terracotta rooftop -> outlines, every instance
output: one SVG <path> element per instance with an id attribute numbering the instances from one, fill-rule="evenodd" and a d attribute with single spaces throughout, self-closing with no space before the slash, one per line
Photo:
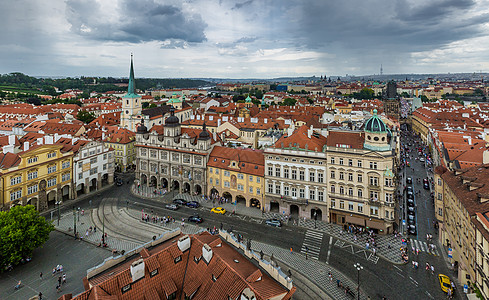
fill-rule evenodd
<path id="1" fill-rule="evenodd" d="M 191 296 L 194 300 L 206 299 L 221 300 L 236 299 L 246 290 L 253 292 L 257 300 L 266 299 L 290 299 L 295 289 L 288 290 L 270 277 L 218 236 L 210 235 L 207 231 L 197 234 L 188 236 L 178 235 L 154 247 L 134 255 L 115 266 L 104 271 L 88 280 L 87 290 L 73 298 L 78 300 L 113 299 L 166 299 L 175 292 L 175 299 L 183 299 L 184 295 Z M 135 273 L 131 269 L 135 262 L 139 263 L 141 274 L 134 280 Z M 183 243 L 177 242 L 180 238 L 189 243 L 187 248 Z M 67 294 L 64 299 L 72 299 Z"/>
<path id="2" fill-rule="evenodd" d="M 442 173 L 443 169 L 435 169 L 435 171 L 441 173 L 441 176 L 446 184 L 462 204 L 472 218 L 477 212 L 485 212 L 489 211 L 489 185 L 489 163 L 461 170 L 449 171 Z M 467 180 L 468 177 L 472 180 Z"/>
<path id="3" fill-rule="evenodd" d="M 308 135 L 309 127 L 303 125 L 297 129 L 289 136 L 284 135 L 275 143 L 274 148 L 295 148 L 306 149 L 314 151 L 322 151 L 324 146 L 326 143 L 326 139 L 327 138 L 316 132 L 311 133 L 310 138 Z"/>
<path id="4" fill-rule="evenodd" d="M 229 148 L 220 146 L 215 146 L 209 156 L 208 164 L 206 166 L 235 171 L 256 176 L 264 177 L 264 158 L 263 151 L 259 150 L 253 150 L 248 148 L 242 149 Z M 231 161 L 237 162 L 233 168 Z"/>

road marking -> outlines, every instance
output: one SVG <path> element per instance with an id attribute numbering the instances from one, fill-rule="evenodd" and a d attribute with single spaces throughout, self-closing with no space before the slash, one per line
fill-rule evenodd
<path id="1" fill-rule="evenodd" d="M 249 220 L 250 221 L 255 222 L 259 224 L 262 224 L 263 220 L 261 219 L 255 219 L 250 217 Z"/>
<path id="2" fill-rule="evenodd" d="M 427 291 L 424 292 L 432 299 L 436 299 Z"/>
<path id="3" fill-rule="evenodd" d="M 379 257 L 375 255 L 372 254 L 374 253 L 370 253 L 370 255 L 367 260 L 371 261 L 376 264 L 377 264 L 377 263 L 379 259 Z"/>
<path id="4" fill-rule="evenodd" d="M 414 284 L 415 282 L 415 285 L 419 286 L 417 285 L 419 285 L 417 281 L 415 280 L 410 276 L 409 277 L 413 282 Z"/>
<path id="5" fill-rule="evenodd" d="M 402 272 L 402 270 L 398 267 L 395 265 L 392 266 L 394 267 L 400 271 Z"/>
<path id="6" fill-rule="evenodd" d="M 334 237 L 330 236 L 329 247 L 329 249 L 327 255 L 326 263 L 329 263 L 330 253 L 331 255 L 331 249 L 333 238 Z"/>
<path id="7" fill-rule="evenodd" d="M 322 240 L 324 233 L 311 230 L 307 230 L 305 236 L 301 250 L 301 253 L 311 257 L 313 259 L 317 260 L 319 259 L 319 255 L 321 248 Z"/>
<path id="8" fill-rule="evenodd" d="M 405 276 L 398 272 L 397 273 L 398 275 L 404 278 L 405 278 Z"/>

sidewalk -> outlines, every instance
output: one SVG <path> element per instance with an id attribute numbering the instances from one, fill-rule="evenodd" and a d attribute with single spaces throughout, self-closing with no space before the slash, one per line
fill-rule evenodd
<path id="1" fill-rule="evenodd" d="M 334 224 L 321 221 L 316 221 L 309 219 L 300 218 L 297 226 L 324 232 L 336 238 L 360 247 L 361 248 L 365 248 L 367 235 L 365 234 L 357 236 L 356 242 L 353 234 L 344 231 L 341 225 Z M 399 249 L 402 247 L 401 238 L 399 237 L 394 237 L 392 233 L 385 235 L 376 235 L 376 241 L 377 245 L 376 250 L 376 255 L 396 264 L 403 264 Z M 217 203 L 213 205 L 215 207 L 219 206 L 224 208 L 229 212 L 236 211 L 236 214 L 248 216 L 252 218 L 258 218 L 263 219 L 276 218 L 281 219 L 282 217 L 279 213 L 269 212 L 262 213 L 262 211 L 253 207 L 246 207 L 241 204 L 235 205 L 231 203 L 217 204 Z M 206 201 L 202 199 L 202 196 L 193 196 L 186 194 L 175 194 L 175 198 L 182 198 L 188 201 L 197 201 L 204 207 L 211 209 L 213 206 L 210 200 Z M 283 220 L 287 225 L 292 225 L 293 223 L 287 220 Z"/>
<path id="2" fill-rule="evenodd" d="M 319 288 L 324 291 L 333 299 L 346 299 L 350 300 L 357 297 L 356 293 L 357 289 L 357 284 L 337 270 L 322 262 L 314 260 L 306 260 L 304 255 L 296 252 L 292 253 L 288 250 L 282 248 L 259 242 L 251 241 L 251 249 L 256 252 L 263 251 L 267 256 L 271 256 L 273 253 L 274 260 L 278 260 L 290 267 L 292 273 L 292 277 L 294 277 L 294 272 L 298 272 L 312 282 Z M 348 287 L 355 293 L 355 297 L 344 293 L 344 289 L 337 286 L 337 280 L 340 280 L 343 285 Z M 360 299 L 367 299 L 367 297 L 360 289 Z M 329 279 L 328 272 L 332 272 L 332 280 Z M 287 274 L 287 270 L 282 270 L 283 272 Z"/>
<path id="3" fill-rule="evenodd" d="M 85 212 L 83 216 L 80 211 L 79 220 L 78 218 L 78 213 L 76 216 L 76 229 L 80 237 L 84 240 L 97 246 L 101 241 L 102 235 L 102 228 L 97 226 L 97 231 L 90 233 L 86 237 L 86 232 L 90 226 L 95 227 L 91 219 L 90 212 L 85 210 Z M 53 223 L 57 231 L 62 232 L 69 235 L 74 236 L 74 232 L 73 228 L 74 224 L 74 218 L 72 213 L 68 213 L 66 214 L 62 214 L 60 220 L 58 227 L 57 218 L 53 218 Z M 115 238 L 110 235 L 109 234 L 106 241 L 108 245 L 108 251 L 113 249 L 129 251 L 137 247 L 140 244 L 132 241 L 119 239 Z"/>

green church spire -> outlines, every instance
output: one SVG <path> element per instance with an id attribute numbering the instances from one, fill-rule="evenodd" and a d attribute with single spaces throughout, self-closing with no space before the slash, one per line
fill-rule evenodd
<path id="1" fill-rule="evenodd" d="M 135 80 L 134 76 L 133 59 L 133 55 L 131 52 L 131 56 L 130 75 L 128 85 L 128 89 L 127 94 L 123 97 L 128 98 L 132 98 L 139 97 L 136 93 Z"/>
<path id="2" fill-rule="evenodd" d="M 128 88 L 128 93 L 131 94 L 135 94 L 135 83 L 134 76 L 133 59 L 133 55 L 131 52 L 131 57 L 130 74 Z"/>

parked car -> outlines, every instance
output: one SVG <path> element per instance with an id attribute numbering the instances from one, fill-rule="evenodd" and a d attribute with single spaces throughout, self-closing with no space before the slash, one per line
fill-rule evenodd
<path id="1" fill-rule="evenodd" d="M 211 212 L 218 214 L 225 214 L 226 212 L 226 210 L 224 208 L 220 207 L 215 207 L 211 209 Z"/>
<path id="2" fill-rule="evenodd" d="M 448 293 L 448 291 L 449 289 L 452 293 L 453 296 L 453 288 L 451 284 L 451 281 L 449 277 L 443 274 L 440 274 L 438 275 L 440 286 L 443 292 Z"/>
<path id="3" fill-rule="evenodd" d="M 189 222 L 200 223 L 204 222 L 203 221 L 203 217 L 202 219 L 201 217 L 197 215 L 192 215 L 194 216 L 190 216 L 188 219 Z"/>
<path id="4" fill-rule="evenodd" d="M 196 201 L 190 201 L 189 203 L 188 201 L 186 205 L 189 207 L 193 208 L 197 208 L 201 205 Z"/>
<path id="5" fill-rule="evenodd" d="M 281 227 L 282 225 L 280 220 L 276 219 L 268 219 L 265 221 L 267 225 L 277 227 Z"/>
<path id="6" fill-rule="evenodd" d="M 407 199 L 414 199 L 414 194 L 413 193 L 408 191 L 407 194 Z"/>
<path id="7" fill-rule="evenodd" d="M 410 215 L 414 216 L 415 215 L 415 211 L 413 210 L 414 211 L 409 210 L 408 209 L 407 214 Z M 414 207 L 407 207 L 409 208 L 413 208 L 414 210 Z"/>
<path id="8" fill-rule="evenodd" d="M 422 156 L 419 160 L 420 162 L 424 162 L 425 160 Z"/>
<path id="9" fill-rule="evenodd" d="M 408 215 L 408 220 L 413 220 L 414 221 L 415 220 L 415 216 L 413 215 Z"/>
<path id="10" fill-rule="evenodd" d="M 428 178 L 424 178 L 423 181 L 423 183 L 428 183 Z"/>
<path id="11" fill-rule="evenodd" d="M 409 214 L 409 212 L 413 212 L 414 213 L 415 212 L 415 208 L 413 207 L 408 207 L 407 209 Z"/>
<path id="12" fill-rule="evenodd" d="M 123 180 L 120 178 L 119 177 L 116 181 L 116 185 L 119 186 L 123 185 Z"/>
<path id="13" fill-rule="evenodd" d="M 408 194 L 409 192 L 413 193 L 413 187 L 411 186 L 407 186 L 407 190 Z"/>
<path id="14" fill-rule="evenodd" d="M 409 225 L 408 227 L 408 231 L 409 233 L 414 235 L 415 233 L 416 235 L 416 226 L 412 225 Z"/>
<path id="15" fill-rule="evenodd" d="M 168 209 L 172 210 L 176 210 L 180 207 L 176 204 L 167 204 L 164 206 Z"/>
<path id="16" fill-rule="evenodd" d="M 183 199 L 177 198 L 179 199 L 175 199 L 174 198 L 173 203 L 180 205 L 186 206 L 187 205 L 187 201 Z"/>
<path id="17" fill-rule="evenodd" d="M 428 183 L 424 183 L 423 186 L 423 188 L 428 190 L 430 188 Z"/>
<path id="18" fill-rule="evenodd" d="M 413 199 L 407 199 L 407 206 L 409 206 L 414 207 L 415 205 L 415 203 Z"/>
<path id="19" fill-rule="evenodd" d="M 415 224 L 415 220 L 413 219 L 408 219 L 408 224 L 410 225 L 414 225 Z M 413 215 L 408 215 L 411 216 Z"/>
<path id="20" fill-rule="evenodd" d="M 406 180 L 407 184 L 412 184 L 412 178 L 411 177 L 407 177 Z"/>

